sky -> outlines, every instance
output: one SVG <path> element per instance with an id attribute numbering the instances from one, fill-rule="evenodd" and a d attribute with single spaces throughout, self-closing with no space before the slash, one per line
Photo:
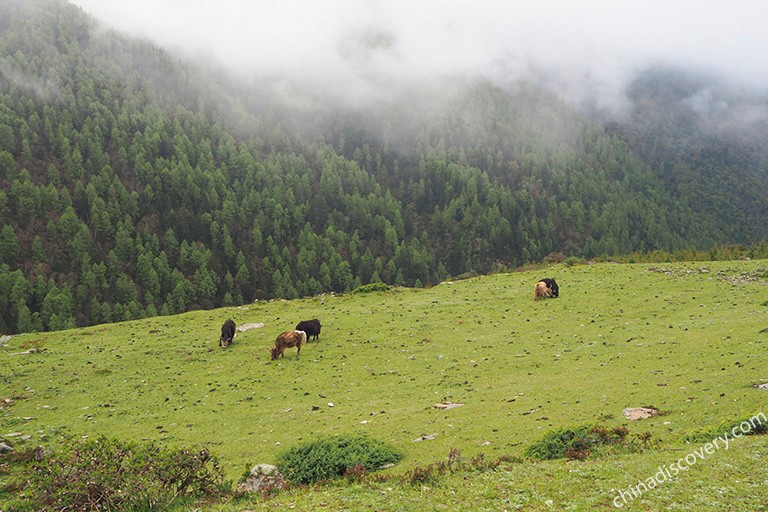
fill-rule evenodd
<path id="1" fill-rule="evenodd" d="M 768 3 L 763 0 L 524 0 L 216 0 L 70 0 L 74 4 L 121 31 L 148 38 L 173 51 L 178 50 L 191 57 L 222 63 L 238 75 L 280 78 L 341 95 L 361 98 L 397 84 L 424 82 L 448 76 L 482 76 L 504 82 L 535 74 L 564 99 L 578 102 L 592 97 L 609 109 L 620 104 L 624 89 L 635 74 L 652 63 L 690 66 L 726 76 L 734 83 L 768 90 Z"/>

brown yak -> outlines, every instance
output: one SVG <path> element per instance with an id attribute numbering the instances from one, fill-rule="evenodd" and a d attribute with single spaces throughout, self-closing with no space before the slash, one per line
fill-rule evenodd
<path id="1" fill-rule="evenodd" d="M 292 330 L 281 333 L 277 338 L 275 342 L 275 346 L 270 351 L 271 359 L 275 360 L 279 357 L 283 357 L 285 348 L 297 347 L 297 360 L 299 357 L 302 344 L 306 343 L 307 339 L 307 335 L 304 331 L 296 330 Z"/>
<path id="2" fill-rule="evenodd" d="M 548 298 L 553 296 L 553 293 L 544 281 L 540 281 L 536 283 L 534 290 L 534 300 L 537 301 L 541 298 Z"/>

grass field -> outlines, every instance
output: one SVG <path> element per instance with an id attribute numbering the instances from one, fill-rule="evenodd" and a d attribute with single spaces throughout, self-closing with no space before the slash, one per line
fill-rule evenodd
<path id="1" fill-rule="evenodd" d="M 596 460 L 509 464 L 492 471 L 450 474 L 432 486 L 396 486 L 383 482 L 286 492 L 264 503 L 261 499 L 223 506 L 227 510 L 285 507 L 361 510 L 454 510 L 609 510 L 617 489 L 635 484 L 698 447 L 684 442 L 687 434 L 768 412 L 768 391 L 753 387 L 768 381 L 768 261 L 734 261 L 648 264 L 557 265 L 536 271 L 492 275 L 446 283 L 434 287 L 270 302 L 67 331 L 14 336 L 0 351 L 0 400 L 8 398 L 0 412 L 0 437 L 13 446 L 45 444 L 54 447 L 65 436 L 106 436 L 129 440 L 157 440 L 174 447 L 210 446 L 233 481 L 254 464 L 273 461 L 277 452 L 302 441 L 342 433 L 364 433 L 403 449 L 407 457 L 388 473 L 397 474 L 444 459 L 451 448 L 458 448 L 467 460 L 482 452 L 489 460 L 504 455 L 521 456 L 525 448 L 551 429 L 591 423 L 628 426 L 633 433 L 650 432 L 656 447 L 641 454 L 607 456 Z M 768 510 L 767 439 L 754 436 L 740 439 L 678 477 L 625 506 L 633 510 Z M 323 322 L 320 339 L 305 346 L 298 360 L 294 349 L 274 363 L 268 352 L 278 334 L 311 317 Z M 229 317 L 238 324 L 263 323 L 263 327 L 239 333 L 229 349 L 218 348 L 219 327 Z M 541 277 L 557 278 L 561 297 L 533 302 L 533 284 Z M 663 415 L 631 423 L 621 415 L 626 407 L 655 406 Z M 464 405 L 446 411 L 432 407 L 444 400 Z"/>

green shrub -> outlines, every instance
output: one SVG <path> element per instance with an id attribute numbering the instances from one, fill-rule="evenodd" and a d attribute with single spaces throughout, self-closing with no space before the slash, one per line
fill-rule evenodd
<path id="1" fill-rule="evenodd" d="M 543 262 L 549 264 L 562 263 L 567 257 L 561 252 L 552 252 L 547 255 L 543 258 Z"/>
<path id="2" fill-rule="evenodd" d="M 59 455 L 53 455 L 34 465 L 30 479 L 30 493 L 39 509 L 80 511 L 93 510 L 165 510 L 179 498 L 220 496 L 227 491 L 217 459 L 206 450 L 172 450 L 160 447 L 154 443 L 138 444 L 124 443 L 116 440 L 100 437 L 94 440 L 82 440 L 66 445 Z"/>
<path id="3" fill-rule="evenodd" d="M 568 266 L 584 265 L 587 262 L 582 258 L 572 256 L 563 260 L 563 263 Z"/>
<path id="4" fill-rule="evenodd" d="M 293 484 L 305 484 L 339 477 L 348 473 L 350 469 L 355 468 L 355 472 L 360 473 L 363 469 L 368 472 L 377 470 L 386 464 L 395 463 L 401 460 L 404 455 L 399 450 L 382 442 L 363 436 L 340 436 L 320 439 L 301 444 L 278 454 L 276 465 L 284 476 Z"/>
<path id="5" fill-rule="evenodd" d="M 370 284 L 363 285 L 357 288 L 352 293 L 357 294 L 369 293 L 373 292 L 386 291 L 390 289 L 390 286 L 384 283 L 380 282 L 368 283 Z"/>
<path id="6" fill-rule="evenodd" d="M 726 420 L 721 422 L 718 427 L 698 430 L 686 435 L 684 439 L 688 442 L 699 442 L 703 443 L 711 441 L 718 437 L 723 437 L 727 435 L 729 439 L 734 439 L 734 433 L 740 437 L 750 435 L 764 435 L 768 433 L 768 421 L 763 413 L 750 417 L 740 421 Z"/>
<path id="7" fill-rule="evenodd" d="M 565 457 L 565 452 L 569 450 L 576 452 L 587 450 L 590 446 L 589 432 L 592 427 L 589 424 L 574 428 L 567 428 L 550 431 L 545 434 L 541 440 L 535 442 L 526 449 L 525 454 L 526 456 L 541 460 L 545 460 L 561 458 Z"/>
<path id="8" fill-rule="evenodd" d="M 623 426 L 611 428 L 589 425 L 583 425 L 573 428 L 565 428 L 547 432 L 543 438 L 529 446 L 525 452 L 526 456 L 541 460 L 547 460 L 560 458 L 583 459 L 604 447 L 615 447 L 632 451 L 649 443 L 651 437 L 647 435 L 639 436 L 640 446 L 629 439 L 629 430 Z"/>
<path id="9" fill-rule="evenodd" d="M 768 431 L 768 422 L 764 414 L 757 415 L 738 421 L 728 422 L 724 422 L 724 426 L 720 431 L 721 436 L 727 433 L 731 436 L 735 434 L 739 436 L 754 435 L 765 435 Z"/>

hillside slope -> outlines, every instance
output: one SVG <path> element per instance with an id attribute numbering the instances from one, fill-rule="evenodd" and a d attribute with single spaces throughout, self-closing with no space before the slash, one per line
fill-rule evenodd
<path id="1" fill-rule="evenodd" d="M 15 434 L 7 439 L 18 447 L 42 443 L 54 447 L 68 437 L 108 435 L 129 441 L 156 440 L 170 446 L 210 446 L 233 479 L 253 464 L 273 461 L 277 451 L 322 436 L 360 432 L 396 445 L 407 453 L 397 472 L 435 462 L 456 447 L 468 458 L 484 452 L 488 458 L 520 454 L 548 430 L 590 423 L 627 426 L 633 433 L 649 432 L 656 446 L 637 468 L 632 460 L 622 457 L 574 468 L 602 475 L 575 494 L 542 495 L 523 481 L 515 485 L 525 499 L 542 506 L 547 499 L 578 500 L 610 506 L 614 488 L 635 483 L 652 464 L 672 463 L 692 449 L 685 436 L 763 412 L 766 391 L 753 386 L 765 382 L 767 260 L 757 261 L 670 264 L 662 266 L 602 264 L 546 269 L 560 283 L 560 298 L 533 302 L 531 285 L 542 275 L 531 272 L 500 274 L 441 284 L 430 289 L 395 288 L 385 292 L 337 295 L 258 304 L 58 332 L 14 336 L 0 351 L 0 372 L 9 400 L 0 411 L 0 431 Z M 275 363 L 268 354 L 277 334 L 313 316 L 324 324 L 319 340 L 304 346 L 299 360 L 293 349 Z M 713 491 L 690 472 L 652 503 L 664 503 L 669 491 L 679 501 L 689 487 L 701 500 Z M 262 326 L 240 333 L 225 351 L 218 347 L 219 326 L 227 318 Z M 655 406 L 662 416 L 629 423 L 621 413 L 626 407 Z M 748 477 L 742 482 L 729 482 L 727 500 L 753 496 Z M 566 480 L 562 462 L 533 471 L 551 493 L 551 470 Z M 436 409 L 434 404 L 447 401 L 464 405 L 448 410 Z"/>
<path id="2" fill-rule="evenodd" d="M 152 44 L 112 32 L 62 0 L 0 0 L 0 333 L 42 331 L 252 302 L 259 298 L 311 296 L 326 291 L 344 292 L 371 282 L 418 286 L 438 283 L 446 277 L 513 267 L 554 254 L 588 257 L 643 251 L 706 248 L 723 243 L 751 243 L 766 238 L 765 168 L 757 153 L 729 145 L 728 165 L 707 157 L 705 173 L 700 156 L 685 160 L 686 148 L 677 151 L 675 176 L 661 172 L 670 160 L 645 158 L 655 131 L 628 133 L 600 125 L 531 82 L 497 85 L 480 80 L 458 81 L 404 91 L 386 103 L 353 110 L 312 98 L 286 106 L 268 82 L 250 87 L 206 68 L 186 63 Z"/>

